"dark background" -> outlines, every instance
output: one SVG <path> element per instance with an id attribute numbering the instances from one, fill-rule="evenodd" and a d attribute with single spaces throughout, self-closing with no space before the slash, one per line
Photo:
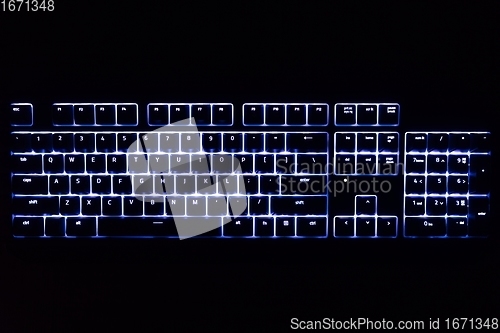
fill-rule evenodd
<path id="1" fill-rule="evenodd" d="M 0 12 L 1 49 L 0 98 L 3 107 L 12 101 L 71 102 L 100 101 L 105 102 L 128 101 L 140 103 L 168 101 L 277 102 L 399 102 L 402 106 L 402 131 L 418 129 L 441 130 L 495 130 L 497 122 L 493 116 L 499 105 L 494 98 L 499 89 L 498 1 L 454 2 L 358 2 L 347 5 L 336 2 L 270 4 L 249 2 L 243 4 L 182 2 L 183 5 L 159 2 L 55 1 L 55 12 L 20 13 Z M 214 246 L 210 244 L 159 246 L 117 248 L 82 245 L 69 251 L 64 248 L 12 247 L 6 237 L 9 214 L 2 204 L 2 247 L 0 251 L 0 326 L 4 332 L 77 330 L 89 325 L 91 329 L 128 327 L 142 330 L 154 324 L 165 330 L 195 327 L 265 328 L 268 322 L 277 328 L 288 328 L 292 317 L 308 320 L 330 317 L 347 319 L 351 317 L 422 320 L 447 314 L 462 317 L 499 315 L 497 236 L 483 243 L 418 242 L 381 244 L 367 243 L 291 244 Z M 8 126 L 2 129 L 2 141 L 7 139 Z M 8 173 L 2 167 L 2 180 L 9 181 Z M 8 202 L 8 191 L 2 191 L 2 202 Z M 2 156 L 9 150 L 2 146 Z"/>

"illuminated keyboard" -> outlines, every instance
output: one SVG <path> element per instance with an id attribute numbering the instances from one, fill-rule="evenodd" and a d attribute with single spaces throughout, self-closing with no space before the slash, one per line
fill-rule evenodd
<path id="1" fill-rule="evenodd" d="M 11 139 L 10 146 L 12 236 L 18 238 L 198 238 L 319 238 L 367 238 L 384 239 L 414 237 L 488 237 L 490 180 L 490 132 L 399 132 L 400 118 L 405 119 L 398 103 L 342 103 L 331 105 L 324 103 L 246 103 L 238 106 L 228 103 L 154 103 L 143 105 L 132 103 L 54 103 L 50 110 L 27 103 L 10 104 Z"/>

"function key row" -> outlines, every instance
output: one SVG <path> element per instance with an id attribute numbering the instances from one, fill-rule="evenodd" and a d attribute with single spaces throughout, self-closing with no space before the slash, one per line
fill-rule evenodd
<path id="1" fill-rule="evenodd" d="M 352 103 L 339 103 L 335 105 L 335 125 L 338 126 L 398 126 L 400 117 L 399 115 L 400 111 L 399 104 L 393 103 L 388 103 L 370 104 L 360 103 L 356 104 Z"/>
<path id="2" fill-rule="evenodd" d="M 212 104 L 208 103 L 198 104 L 193 104 L 179 103 L 175 104 L 165 103 L 152 103 L 147 106 L 148 112 L 148 125 L 155 126 L 173 125 L 184 126 L 188 125 L 207 126 L 213 125 L 220 126 L 229 126 L 233 125 L 234 119 L 233 105 L 229 103 L 220 103 Z"/>
<path id="3" fill-rule="evenodd" d="M 490 133 L 484 132 L 408 132 L 405 139 L 406 152 L 413 152 L 420 153 L 447 152 L 451 153 L 458 152 L 489 153 L 491 149 L 491 137 Z"/>
<path id="4" fill-rule="evenodd" d="M 329 116 L 328 117 L 329 109 L 328 104 L 284 104 L 274 103 L 266 104 L 248 103 L 243 105 L 243 125 L 282 125 L 303 126 L 307 125 L 324 126 L 328 124 Z"/>
<path id="5" fill-rule="evenodd" d="M 133 103 L 113 104 L 109 103 L 95 104 L 77 104 L 58 103 L 53 104 L 52 115 L 53 124 L 56 126 L 73 125 L 127 125 L 134 126 L 138 124 L 138 108 L 137 104 Z"/>

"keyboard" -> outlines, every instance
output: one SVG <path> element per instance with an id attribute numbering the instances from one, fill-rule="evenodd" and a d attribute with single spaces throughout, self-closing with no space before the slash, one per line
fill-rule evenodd
<path id="1" fill-rule="evenodd" d="M 83 238 L 154 238 L 177 239 L 199 238 L 222 239 L 242 238 L 249 239 L 366 239 L 445 238 L 483 238 L 489 236 L 491 175 L 491 133 L 487 131 L 401 131 L 400 124 L 404 119 L 404 108 L 397 103 L 148 103 L 56 103 L 40 106 L 35 103 L 12 103 L 9 107 L 12 238 L 66 239 Z"/>

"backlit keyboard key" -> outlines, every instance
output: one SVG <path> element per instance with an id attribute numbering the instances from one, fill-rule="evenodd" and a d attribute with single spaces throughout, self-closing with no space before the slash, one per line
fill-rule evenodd
<path id="1" fill-rule="evenodd" d="M 335 124 L 338 126 L 344 126 L 355 125 L 356 123 L 356 105 L 352 104 L 336 104 L 335 107 Z"/>
<path id="2" fill-rule="evenodd" d="M 244 125 L 263 125 L 264 123 L 264 106 L 261 104 L 245 104 L 243 107 L 243 121 Z"/>
<path id="3" fill-rule="evenodd" d="M 137 125 L 138 123 L 138 108 L 137 104 L 118 104 L 116 107 L 116 112 L 117 124 L 120 125 Z"/>
<path id="4" fill-rule="evenodd" d="M 233 124 L 233 105 L 231 104 L 213 104 L 212 107 L 212 124 L 215 125 L 223 125 L 227 126 Z"/>
<path id="5" fill-rule="evenodd" d="M 286 117 L 287 125 L 305 125 L 306 123 L 306 105 L 302 104 L 290 104 L 286 105 Z"/>
<path id="6" fill-rule="evenodd" d="M 378 105 L 378 121 L 379 125 L 385 125 L 390 126 L 399 125 L 399 105 L 397 104 L 380 104 L 382 105 Z"/>
<path id="7" fill-rule="evenodd" d="M 377 109 L 377 105 L 370 105 L 358 104 L 357 107 L 357 112 L 356 116 L 357 124 L 360 125 L 376 125 L 377 123 L 378 112 Z"/>
<path id="8" fill-rule="evenodd" d="M 17 104 L 12 104 L 9 109 L 10 113 L 11 125 L 16 126 L 29 126 L 33 125 L 33 107 L 31 104 L 23 103 Z"/>
<path id="9" fill-rule="evenodd" d="M 285 123 L 285 105 L 281 104 L 267 104 L 265 107 L 265 123 L 268 125 L 284 125 Z"/>
<path id="10" fill-rule="evenodd" d="M 95 106 L 96 122 L 97 125 L 115 125 L 116 123 L 116 105 L 108 105 L 110 104 L 100 105 L 99 104 Z"/>
<path id="11" fill-rule="evenodd" d="M 56 125 L 74 125 L 73 105 L 65 104 L 54 104 L 52 108 L 52 116 L 53 124 Z"/>
<path id="12" fill-rule="evenodd" d="M 327 104 L 309 104 L 307 107 L 307 119 L 308 125 L 316 125 L 320 126 L 329 124 L 328 123 L 329 114 L 329 109 Z"/>
<path id="13" fill-rule="evenodd" d="M 94 105 L 76 104 L 73 106 L 74 112 L 74 116 L 75 124 L 78 125 L 94 125 L 95 123 L 95 110 Z"/>

